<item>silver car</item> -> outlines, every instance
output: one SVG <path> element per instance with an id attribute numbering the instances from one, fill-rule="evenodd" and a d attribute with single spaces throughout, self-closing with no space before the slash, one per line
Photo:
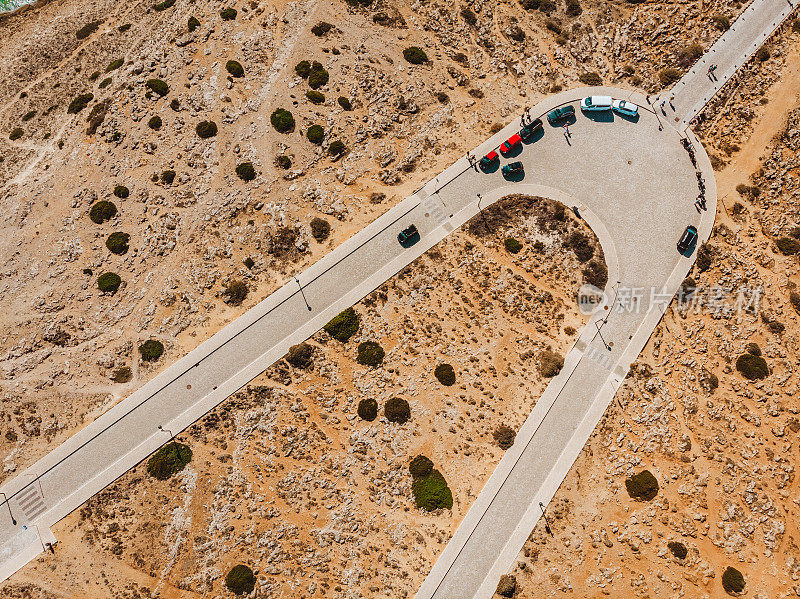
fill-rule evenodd
<path id="1" fill-rule="evenodd" d="M 638 116 L 638 106 L 630 101 L 622 100 L 613 100 L 613 110 L 619 114 L 626 116 L 633 117 Z"/>

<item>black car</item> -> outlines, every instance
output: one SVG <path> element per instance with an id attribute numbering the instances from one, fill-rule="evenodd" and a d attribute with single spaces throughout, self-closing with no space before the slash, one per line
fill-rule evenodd
<path id="1" fill-rule="evenodd" d="M 698 238 L 697 228 L 689 224 L 685 230 L 677 244 L 678 253 L 684 254 L 692 249 L 695 245 Z"/>
<path id="2" fill-rule="evenodd" d="M 543 130 L 543 124 L 541 119 L 537 118 L 523 127 L 520 131 L 519 134 L 523 141 L 527 141 L 533 137 L 537 133 Z"/>
<path id="3" fill-rule="evenodd" d="M 519 161 L 517 161 L 504 165 L 501 170 L 504 177 L 510 177 L 519 175 L 524 173 L 524 168 L 523 163 Z"/>
<path id="4" fill-rule="evenodd" d="M 398 240 L 401 246 L 405 247 L 409 247 L 415 244 L 420 239 L 420 235 L 416 226 L 412 224 L 408 227 L 402 230 L 398 235 Z"/>

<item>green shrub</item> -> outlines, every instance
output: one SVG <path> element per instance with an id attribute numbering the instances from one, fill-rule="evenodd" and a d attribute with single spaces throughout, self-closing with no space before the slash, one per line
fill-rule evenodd
<path id="1" fill-rule="evenodd" d="M 702 45 L 698 43 L 693 43 L 678 50 L 677 55 L 678 62 L 681 66 L 688 67 L 700 58 L 704 53 L 704 49 Z"/>
<path id="2" fill-rule="evenodd" d="M 430 459 L 423 455 L 418 455 L 409 463 L 409 471 L 413 479 L 423 478 L 429 475 L 433 469 L 433 463 Z"/>
<path id="3" fill-rule="evenodd" d="M 219 13 L 223 20 L 234 20 L 238 14 L 236 10 L 232 8 L 225 8 Z"/>
<path id="4" fill-rule="evenodd" d="M 176 0 L 163 0 L 163 1 L 154 5 L 153 8 L 156 11 L 163 11 L 174 6 Z"/>
<path id="5" fill-rule="evenodd" d="M 432 511 L 442 508 L 448 509 L 452 508 L 453 502 L 452 493 L 447 484 L 442 474 L 438 470 L 434 469 L 426 476 L 415 479 L 412 484 L 412 490 L 415 502 L 418 507 L 427 511 Z"/>
<path id="6" fill-rule="evenodd" d="M 37 110 L 32 110 L 28 112 L 22 117 L 22 122 L 26 122 L 30 120 L 37 114 Z"/>
<path id="7" fill-rule="evenodd" d="M 387 401 L 384 408 L 384 413 L 387 420 L 392 423 L 403 424 L 409 420 L 411 415 L 410 406 L 408 402 L 402 398 L 394 397 Z"/>
<path id="8" fill-rule="evenodd" d="M 107 238 L 106 243 L 107 248 L 114 254 L 122 255 L 128 252 L 130 235 L 123 232 L 114 232 Z"/>
<path id="9" fill-rule="evenodd" d="M 686 558 L 688 554 L 687 548 L 684 544 L 680 542 L 673 541 L 669 542 L 667 546 L 670 551 L 674 557 L 681 560 Z"/>
<path id="10" fill-rule="evenodd" d="M 360 324 L 360 320 L 358 315 L 352 307 L 349 307 L 331 320 L 324 326 L 324 330 L 335 339 L 343 343 L 347 342 L 350 338 L 358 332 Z"/>
<path id="11" fill-rule="evenodd" d="M 370 422 L 374 421 L 377 417 L 378 413 L 378 405 L 376 399 L 368 398 L 360 401 L 357 408 L 357 412 L 359 417 L 364 420 Z"/>
<path id="12" fill-rule="evenodd" d="M 310 226 L 312 235 L 315 240 L 320 243 L 324 242 L 329 236 L 331 228 L 329 222 L 319 217 L 315 217 L 310 222 Z"/>
<path id="13" fill-rule="evenodd" d="M 94 97 L 92 93 L 85 93 L 77 96 L 71 101 L 69 105 L 67 110 L 68 114 L 76 114 L 83 110 Z"/>
<path id="14" fill-rule="evenodd" d="M 578 0 L 566 0 L 565 7 L 567 16 L 571 17 L 575 17 L 579 16 L 582 12 L 582 8 Z"/>
<path id="15" fill-rule="evenodd" d="M 769 374 L 769 368 L 764 358 L 758 355 L 754 355 L 750 353 L 746 353 L 739 356 L 736 362 L 736 368 L 747 380 L 758 380 L 766 378 Z"/>
<path id="16" fill-rule="evenodd" d="M 340 96 L 337 100 L 338 104 L 342 107 L 343 110 L 348 111 L 352 111 L 353 107 L 351 101 L 347 98 L 343 96 Z"/>
<path id="17" fill-rule="evenodd" d="M 599 86 L 603 84 L 603 80 L 599 73 L 595 72 L 584 72 L 579 75 L 579 81 L 585 85 L 594 86 Z"/>
<path id="18" fill-rule="evenodd" d="M 328 154 L 332 156 L 339 156 L 345 153 L 347 149 L 344 143 L 340 140 L 333 140 L 328 147 Z"/>
<path id="19" fill-rule="evenodd" d="M 723 589 L 729 594 L 733 595 L 741 593 L 744 589 L 745 585 L 743 574 L 735 568 L 731 567 L 727 567 L 723 573 L 722 580 Z"/>
<path id="20" fill-rule="evenodd" d="M 510 427 L 504 424 L 498 426 L 493 433 L 493 437 L 495 441 L 501 449 L 506 450 L 512 446 L 515 440 L 516 432 Z"/>
<path id="21" fill-rule="evenodd" d="M 538 355 L 539 363 L 539 371 L 542 376 L 546 378 L 551 378 L 559 374 L 564 364 L 564 360 L 562 356 L 550 350 L 544 350 Z"/>
<path id="22" fill-rule="evenodd" d="M 679 81 L 681 77 L 681 72 L 674 68 L 670 67 L 664 69 L 659 72 L 658 76 L 662 87 L 666 87 Z"/>
<path id="23" fill-rule="evenodd" d="M 785 255 L 792 255 L 797 254 L 800 250 L 800 241 L 792 237 L 783 237 L 776 240 L 776 244 L 780 252 Z"/>
<path id="24" fill-rule="evenodd" d="M 149 79 L 145 84 L 147 88 L 162 97 L 167 95 L 169 92 L 169 88 L 167 84 L 163 80 L 157 79 Z"/>
<path id="25" fill-rule="evenodd" d="M 96 224 L 100 224 L 114 217 L 117 213 L 117 208 L 113 202 L 102 200 L 92 205 L 89 212 L 90 219 Z"/>
<path id="26" fill-rule="evenodd" d="M 124 63 L 124 59 L 119 58 L 121 59 L 116 59 L 109 63 L 105 70 L 105 74 L 113 71 L 121 67 Z"/>
<path id="27" fill-rule="evenodd" d="M 129 197 L 129 190 L 126 186 L 122 185 L 116 185 L 113 192 L 116 197 L 123 199 Z"/>
<path id="28" fill-rule="evenodd" d="M 520 252 L 523 246 L 519 241 L 514 238 L 509 237 L 505 239 L 504 245 L 507 251 L 512 254 L 516 254 Z"/>
<path id="29" fill-rule="evenodd" d="M 304 60 L 300 62 L 295 66 L 295 71 L 297 75 L 303 78 L 307 78 L 311 71 L 311 64 L 308 60 Z"/>
<path id="30" fill-rule="evenodd" d="M 158 450 L 148 461 L 147 466 L 147 470 L 150 475 L 158 480 L 166 480 L 183 469 L 192 460 L 192 451 L 187 445 L 173 441 Z"/>
<path id="31" fill-rule="evenodd" d="M 242 595 L 251 593 L 255 586 L 255 577 L 252 570 L 247 566 L 240 564 L 231 569 L 225 579 L 225 586 L 232 592 L 237 595 Z"/>
<path id="32" fill-rule="evenodd" d="M 496 594 L 506 598 L 513 598 L 517 589 L 516 577 L 512 575 L 502 575 L 496 588 Z"/>
<path id="33" fill-rule="evenodd" d="M 698 248 L 697 253 L 696 264 L 699 271 L 704 272 L 712 267 L 715 253 L 713 249 L 706 243 L 704 243 Z"/>
<path id="34" fill-rule="evenodd" d="M 233 60 L 229 60 L 226 64 L 226 69 L 231 76 L 239 78 L 244 76 L 244 70 L 241 64 L 237 61 Z"/>
<path id="35" fill-rule="evenodd" d="M 626 488 L 631 498 L 639 500 L 650 501 L 657 495 L 659 488 L 658 482 L 654 475 L 648 470 L 643 471 L 628 478 L 625 481 Z"/>
<path id="36" fill-rule="evenodd" d="M 201 24 L 199 20 L 196 17 L 192 16 L 188 19 L 187 27 L 188 31 L 192 32 L 199 28 Z"/>
<path id="37" fill-rule="evenodd" d="M 246 284 L 240 280 L 232 280 L 227 285 L 222 294 L 225 303 L 235 306 L 239 306 L 246 298 L 248 291 Z"/>
<path id="38" fill-rule="evenodd" d="M 679 301 L 683 302 L 688 301 L 692 297 L 696 290 L 697 285 L 694 279 L 690 277 L 686 277 L 683 281 L 678 291 L 678 297 Z"/>
<path id="39" fill-rule="evenodd" d="M 202 139 L 207 139 L 216 136 L 218 131 L 216 123 L 212 121 L 201 121 L 196 127 L 196 132 L 198 136 Z"/>
<path id="40" fill-rule="evenodd" d="M 325 102 L 325 95 L 315 90 L 308 90 L 305 95 L 308 100 L 314 104 L 321 104 Z"/>
<path id="41" fill-rule="evenodd" d="M 567 245 L 575 254 L 579 262 L 587 262 L 594 256 L 594 247 L 590 242 L 587 236 L 578 230 L 572 232 L 567 240 Z"/>
<path id="42" fill-rule="evenodd" d="M 319 21 L 316 25 L 312 27 L 311 32 L 316 36 L 320 37 L 325 35 L 333 28 L 332 24 L 323 21 Z"/>
<path id="43" fill-rule="evenodd" d="M 284 155 L 280 155 L 275 158 L 275 164 L 280 168 L 287 170 L 292 167 L 291 157 Z"/>
<path id="44" fill-rule="evenodd" d="M 102 292 L 106 293 L 115 294 L 121 284 L 121 278 L 116 273 L 107 272 L 100 275 L 97 280 L 98 287 Z"/>
<path id="45" fill-rule="evenodd" d="M 730 18 L 724 15 L 715 15 L 711 17 L 712 22 L 719 31 L 725 31 L 730 28 Z"/>
<path id="46" fill-rule="evenodd" d="M 149 119 L 148 123 L 148 127 L 154 130 L 159 130 L 162 126 L 162 120 L 157 114 Z"/>
<path id="47" fill-rule="evenodd" d="M 323 141 L 324 137 L 324 128 L 320 125 L 316 124 L 309 127 L 306 134 L 308 140 L 312 143 L 316 145 L 320 145 Z"/>
<path id="48" fill-rule="evenodd" d="M 608 272 L 605 263 L 597 260 L 591 260 L 584 268 L 582 272 L 584 281 L 585 283 L 593 286 L 599 289 L 604 289 L 608 281 Z"/>
<path id="49" fill-rule="evenodd" d="M 454 369 L 452 365 L 444 363 L 437 366 L 434 371 L 434 375 L 441 384 L 445 386 L 452 386 L 456 381 L 456 377 Z"/>
<path id="50" fill-rule="evenodd" d="M 12 141 L 19 139 L 23 136 L 24 132 L 22 128 L 16 127 L 18 128 L 13 129 L 9 135 L 9 139 Z"/>
<path id="51" fill-rule="evenodd" d="M 151 362 L 158 360 L 163 353 L 164 349 L 163 345 L 159 340 L 149 339 L 139 346 L 139 351 L 142 361 Z"/>
<path id="52" fill-rule="evenodd" d="M 160 179 L 161 177 L 161 182 L 170 186 L 174 181 L 177 173 L 173 170 L 166 170 L 161 173 Z"/>
<path id="53" fill-rule="evenodd" d="M 310 368 L 313 364 L 314 347 L 307 343 L 302 343 L 291 346 L 286 356 L 286 361 L 293 367 L 304 369 Z"/>
<path id="54" fill-rule="evenodd" d="M 101 20 L 97 20 L 87 24 L 75 32 L 78 40 L 82 40 L 88 37 L 97 30 L 103 21 Z"/>
<path id="55" fill-rule="evenodd" d="M 251 181 L 256 178 L 256 172 L 254 166 L 251 162 L 245 162 L 236 166 L 235 172 L 238 177 L 242 180 L 246 182 Z"/>
<path id="56" fill-rule="evenodd" d="M 758 49 L 756 53 L 756 57 L 759 62 L 765 62 L 772 56 L 770 51 L 767 47 L 763 46 Z"/>
<path id="57" fill-rule="evenodd" d="M 130 367 L 125 366 L 119 368 L 114 371 L 111 377 L 111 381 L 118 383 L 126 383 L 133 379 L 133 374 Z"/>
<path id="58" fill-rule="evenodd" d="M 103 89 L 112 83 L 112 78 L 110 77 L 105 77 L 98 85 L 98 89 Z"/>
<path id="59" fill-rule="evenodd" d="M 371 341 L 367 341 L 359 344 L 357 350 L 357 362 L 362 365 L 373 367 L 376 367 L 382 364 L 385 354 L 384 350 L 377 342 Z"/>
<path id="60" fill-rule="evenodd" d="M 428 57 L 424 50 L 416 46 L 412 46 L 407 48 L 403 50 L 403 55 L 406 61 L 412 64 L 417 65 L 422 64 L 428 62 Z"/>
<path id="61" fill-rule="evenodd" d="M 317 89 L 327 84 L 329 80 L 329 73 L 320 63 L 314 62 L 311 67 L 311 70 L 308 76 L 308 84 L 313 89 Z"/>
<path id="62" fill-rule="evenodd" d="M 292 131 L 295 126 L 295 121 L 290 111 L 278 107 L 271 115 L 271 123 L 276 130 L 281 133 L 287 133 Z"/>

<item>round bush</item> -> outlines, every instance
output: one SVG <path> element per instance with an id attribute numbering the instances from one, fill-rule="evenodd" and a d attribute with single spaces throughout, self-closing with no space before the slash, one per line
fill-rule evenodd
<path id="1" fill-rule="evenodd" d="M 626 488 L 631 498 L 639 500 L 649 501 L 655 498 L 659 489 L 659 485 L 657 480 L 653 474 L 647 470 L 643 470 L 641 473 L 631 476 L 625 480 Z"/>
<path id="2" fill-rule="evenodd" d="M 311 64 L 308 60 L 304 60 L 300 62 L 295 66 L 295 71 L 297 75 L 303 78 L 307 78 L 311 71 Z"/>
<path id="3" fill-rule="evenodd" d="M 256 176 L 256 172 L 254 166 L 251 162 L 245 162 L 238 165 L 235 170 L 237 176 L 242 180 L 248 182 L 253 180 Z"/>
<path id="4" fill-rule="evenodd" d="M 273 126 L 279 133 L 287 133 L 292 131 L 295 126 L 295 121 L 290 111 L 278 107 L 272 114 L 270 119 Z"/>
<path id="5" fill-rule="evenodd" d="M 226 8 L 219 12 L 223 20 L 234 20 L 238 13 L 235 9 L 231 8 Z"/>
<path id="6" fill-rule="evenodd" d="M 201 25 L 200 21 L 195 17 L 193 16 L 188 19 L 187 27 L 189 32 L 192 32 L 196 30 Z"/>
<path id="7" fill-rule="evenodd" d="M 237 595 L 242 595 L 251 593 L 255 586 L 255 577 L 251 568 L 240 564 L 231 569 L 225 579 L 225 586 L 232 592 Z"/>
<path id="8" fill-rule="evenodd" d="M 688 553 L 686 546 L 680 542 L 673 541 L 669 542 L 667 546 L 670 551 L 675 558 L 679 559 L 684 559 L 687 557 Z"/>
<path id="9" fill-rule="evenodd" d="M 129 190 L 126 186 L 122 185 L 116 185 L 113 192 L 116 197 L 123 199 L 129 197 Z"/>
<path id="10" fill-rule="evenodd" d="M 320 63 L 314 63 L 308 77 L 308 84 L 313 89 L 317 89 L 327 84 L 329 80 L 329 72 L 320 65 L 319 68 L 314 68 Z"/>
<path id="11" fill-rule="evenodd" d="M 316 36 L 320 37 L 326 35 L 333 27 L 333 25 L 325 21 L 321 21 L 312 27 L 311 32 Z"/>
<path id="12" fill-rule="evenodd" d="M 313 365 L 313 361 L 314 347 L 307 343 L 301 343 L 290 347 L 289 351 L 286 356 L 286 361 L 292 366 L 297 368 L 306 369 Z"/>
<path id="13" fill-rule="evenodd" d="M 126 383 L 133 379 L 133 374 L 130 367 L 124 366 L 114 371 L 111 377 L 111 381 L 118 383 Z"/>
<path id="14" fill-rule="evenodd" d="M 376 367 L 382 364 L 385 354 L 384 350 L 377 342 L 371 341 L 367 341 L 359 344 L 357 350 L 357 362 L 360 364 L 372 367 Z"/>
<path id="15" fill-rule="evenodd" d="M 153 362 L 159 359 L 164 350 L 163 344 L 159 340 L 150 339 L 141 344 L 138 349 L 142 360 L 146 362 Z"/>
<path id="16" fill-rule="evenodd" d="M 412 490 L 415 502 L 418 507 L 427 511 L 433 511 L 437 509 L 444 508 L 448 509 L 452 508 L 453 502 L 452 493 L 448 487 L 442 474 L 434 468 L 427 476 L 415 479 L 412 484 Z"/>
<path id="17" fill-rule="evenodd" d="M 385 416 L 389 422 L 400 424 L 403 424 L 409 420 L 411 415 L 409 403 L 404 399 L 395 397 L 390 399 L 386 402 L 384 410 Z"/>
<path id="18" fill-rule="evenodd" d="M 800 250 L 800 241 L 792 237 L 784 237 L 776 240 L 776 244 L 780 252 L 785 255 L 792 255 L 797 254 Z"/>
<path id="19" fill-rule="evenodd" d="M 441 384 L 446 386 L 450 386 L 454 384 L 456 380 L 455 372 L 453 366 L 446 363 L 444 363 L 437 366 L 434 371 L 434 375 Z"/>
<path id="20" fill-rule="evenodd" d="M 100 275 L 97 280 L 98 287 L 102 292 L 106 293 L 115 294 L 121 284 L 121 278 L 116 273 L 107 272 Z"/>
<path id="21" fill-rule="evenodd" d="M 594 86 L 599 86 L 603 84 L 603 80 L 599 73 L 595 72 L 586 72 L 579 75 L 579 81 L 585 85 Z"/>
<path id="22" fill-rule="evenodd" d="M 423 455 L 418 455 L 409 463 L 409 470 L 412 477 L 415 478 L 425 477 L 429 475 L 433 468 L 433 463 L 430 459 Z"/>
<path id="23" fill-rule="evenodd" d="M 347 342 L 359 329 L 360 324 L 360 320 L 358 315 L 352 307 L 349 307 L 331 320 L 324 326 L 324 330 L 335 339 L 343 343 Z"/>
<path id="24" fill-rule="evenodd" d="M 148 122 L 148 127 L 154 130 L 159 130 L 162 126 L 162 119 L 157 115 L 150 118 Z"/>
<path id="25" fill-rule="evenodd" d="M 122 255 L 128 252 L 130 235 L 123 232 L 114 232 L 107 238 L 106 243 L 107 248 L 114 254 Z"/>
<path id="26" fill-rule="evenodd" d="M 240 280 L 234 280 L 229 282 L 222 294 L 225 302 L 230 305 L 237 306 L 243 302 L 248 293 L 248 289 L 245 283 Z"/>
<path id="27" fill-rule="evenodd" d="M 162 447 L 148 460 L 147 467 L 148 474 L 159 480 L 166 480 L 183 469 L 192 460 L 192 451 L 187 445 L 173 441 Z"/>
<path id="28" fill-rule="evenodd" d="M 316 124 L 309 127 L 306 134 L 307 137 L 310 142 L 316 145 L 320 145 L 324 138 L 324 130 L 322 126 Z"/>
<path id="29" fill-rule="evenodd" d="M 340 96 L 337 100 L 338 104 L 342 107 L 343 110 L 348 111 L 352 111 L 353 107 L 351 101 L 347 98 L 343 96 Z"/>
<path id="30" fill-rule="evenodd" d="M 506 425 L 500 425 L 493 433 L 493 437 L 495 441 L 501 449 L 505 450 L 511 447 L 515 440 L 516 432 L 510 427 Z"/>
<path id="31" fill-rule="evenodd" d="M 103 200 L 95 203 L 91 208 L 89 212 L 90 219 L 96 224 L 100 224 L 113 218 L 117 213 L 117 208 L 113 202 Z"/>
<path id="32" fill-rule="evenodd" d="M 146 87 L 161 97 L 166 96 L 169 92 L 169 88 L 167 84 L 163 80 L 157 79 L 151 79 L 146 82 Z"/>
<path id="33" fill-rule="evenodd" d="M 427 62 L 428 58 L 426 54 L 422 49 L 418 47 L 414 46 L 407 48 L 403 51 L 403 55 L 406 61 L 412 64 L 418 65 Z"/>
<path id="34" fill-rule="evenodd" d="M 722 578 L 722 582 L 723 588 L 727 593 L 732 595 L 740 593 L 744 590 L 745 582 L 743 575 L 740 571 L 732 567 L 727 567 L 723 573 Z"/>
<path id="35" fill-rule="evenodd" d="M 307 91 L 305 95 L 308 100 L 314 104 L 321 104 L 325 102 L 325 95 L 317 91 L 312 89 Z"/>
<path id="36" fill-rule="evenodd" d="M 666 87 L 680 80 L 681 76 L 680 71 L 674 68 L 670 67 L 671 68 L 666 68 L 659 72 L 658 76 L 660 82 L 663 87 Z"/>
<path id="37" fill-rule="evenodd" d="M 327 221 L 321 218 L 315 217 L 310 221 L 310 226 L 313 238 L 320 243 L 324 242 L 329 236 L 331 227 Z"/>
<path id="38" fill-rule="evenodd" d="M 747 380 L 758 380 L 766 378 L 769 374 L 769 368 L 764 358 L 750 353 L 746 353 L 738 357 L 736 364 L 736 368 Z"/>
<path id="39" fill-rule="evenodd" d="M 9 139 L 12 141 L 19 139 L 23 136 L 24 132 L 22 128 L 16 127 L 18 128 L 13 129 L 9 135 Z"/>
<path id="40" fill-rule="evenodd" d="M 239 78 L 244 76 L 244 70 L 241 64 L 237 61 L 233 60 L 229 60 L 226 64 L 226 69 L 231 76 Z"/>
<path id="41" fill-rule="evenodd" d="M 166 170 L 161 173 L 161 181 L 169 186 L 173 183 L 177 173 L 173 170 Z"/>
<path id="42" fill-rule="evenodd" d="M 345 144 L 339 140 L 335 140 L 331 142 L 328 148 L 328 153 L 332 156 L 338 156 L 344 153 L 346 150 Z"/>
<path id="43" fill-rule="evenodd" d="M 556 353 L 546 349 L 539 354 L 539 370 L 541 375 L 546 378 L 551 378 L 559 374 L 564 365 L 564 361 L 563 357 Z"/>
<path id="44" fill-rule="evenodd" d="M 507 251 L 512 254 L 516 254 L 520 252 L 522 248 L 522 244 L 514 238 L 506 238 L 504 244 Z"/>
<path id="45" fill-rule="evenodd" d="M 212 121 L 201 121 L 196 127 L 196 132 L 198 136 L 202 139 L 207 139 L 216 136 L 218 131 L 216 123 Z"/>
<path id="46" fill-rule="evenodd" d="M 291 168 L 292 163 L 290 157 L 285 155 L 280 155 L 276 157 L 275 162 L 276 166 L 285 170 Z"/>
<path id="47" fill-rule="evenodd" d="M 378 405 L 376 400 L 371 398 L 363 399 L 359 402 L 357 409 L 358 416 L 362 419 L 369 422 L 373 421 L 377 418 L 378 412 Z"/>

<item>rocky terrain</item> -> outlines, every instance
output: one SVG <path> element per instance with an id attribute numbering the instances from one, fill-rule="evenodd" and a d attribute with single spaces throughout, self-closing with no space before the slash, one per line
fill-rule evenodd
<path id="1" fill-rule="evenodd" d="M 4 74 L 0 81 L 0 193 L 3 199 L 0 296 L 8 307 L 0 319 L 1 481 L 22 469 L 402 198 L 539 98 L 565 87 L 599 82 L 654 92 L 684 70 L 745 6 L 737 2 L 651 3 L 527 0 L 465 3 L 265 0 L 226 4 L 52 1 L 0 20 Z M 540 204 L 488 234 L 478 225 L 455 235 L 355 308 L 363 320 L 358 335 L 344 345 L 321 332 L 311 340 L 315 356 L 308 370 L 279 363 L 179 438 L 195 452 L 191 464 L 168 482 L 153 481 L 142 465 L 60 524 L 57 560 L 41 558 L 2 587 L 8 596 L 218 596 L 229 567 L 241 561 L 255 568 L 259 596 L 395 596 L 413 593 L 502 453 L 492 435 L 502 423 L 516 429 L 544 387 L 540 358 L 545 349 L 564 354 L 581 323 L 572 301 L 582 268 L 564 245 L 573 222 L 552 219 L 553 207 Z M 794 311 L 790 299 L 797 259 L 784 256 L 796 218 L 795 121 L 778 126 L 799 103 L 785 76 L 797 63 L 797 22 L 787 25 L 708 108 L 696 126 L 720 172 L 720 211 L 709 268 L 692 275 L 701 286 L 765 288 L 754 313 L 709 313 L 675 305 L 640 359 L 641 364 L 579 460 L 552 506 L 557 545 L 537 529 L 516 572 L 523 597 L 606 590 L 620 596 L 719 594 L 721 565 L 738 564 L 751 588 L 771 598 L 771 582 L 794 577 L 792 510 L 790 468 Z M 419 452 L 431 458 L 453 492 L 454 508 L 422 515 L 412 502 L 407 462 Z M 405 425 L 360 421 L 355 408 L 364 397 L 383 403 L 395 395 L 410 401 L 412 417 Z M 732 365 L 750 342 L 756 342 L 773 372 L 764 382 L 746 383 Z M 623 479 L 645 467 L 656 473 L 662 493 L 647 505 L 628 500 Z M 384 366 L 371 370 L 355 363 L 355 345 L 374 339 L 387 351 Z M 690 552 L 684 564 L 673 564 L 655 539 L 683 539 Z M 444 389 L 431 370 L 445 360 L 456 368 L 457 384 Z M 159 341 L 165 353 L 151 362 L 138 349 L 147 340 Z M 112 232 L 129 235 L 124 254 L 108 248 Z M 428 60 L 412 65 L 403 52 L 421 47 Z M 505 235 L 523 242 L 520 254 L 505 249 Z M 273 117 L 277 108 L 291 111 L 293 126 Z M 699 370 L 720 381 L 713 394 Z M 756 454 L 736 457 L 749 443 Z"/>

